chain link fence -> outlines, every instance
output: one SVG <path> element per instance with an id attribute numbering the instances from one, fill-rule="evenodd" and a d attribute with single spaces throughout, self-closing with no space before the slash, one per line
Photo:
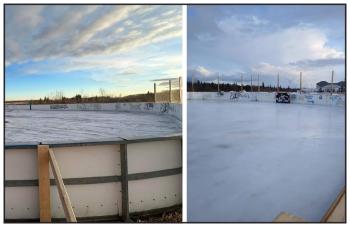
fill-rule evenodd
<path id="1" fill-rule="evenodd" d="M 182 79 L 183 78 L 179 77 L 177 78 L 173 78 L 157 80 L 154 81 L 154 98 L 155 102 L 160 102 L 177 103 L 181 103 L 182 101 Z"/>

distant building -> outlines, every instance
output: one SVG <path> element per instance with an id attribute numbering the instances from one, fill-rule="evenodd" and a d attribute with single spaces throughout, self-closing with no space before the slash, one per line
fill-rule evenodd
<path id="1" fill-rule="evenodd" d="M 319 92 L 345 92 L 345 85 L 346 87 L 345 81 L 341 81 L 337 83 L 333 83 L 333 86 L 332 84 L 325 81 L 321 81 L 316 84 L 316 90 Z"/>

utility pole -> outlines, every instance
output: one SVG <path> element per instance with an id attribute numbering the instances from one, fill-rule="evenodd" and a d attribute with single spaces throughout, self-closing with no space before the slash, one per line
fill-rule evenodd
<path id="1" fill-rule="evenodd" d="M 302 72 L 300 72 L 300 95 L 302 92 Z"/>
<path id="2" fill-rule="evenodd" d="M 194 77 L 192 73 L 192 92 L 194 92 Z"/>
<path id="3" fill-rule="evenodd" d="M 334 74 L 334 70 L 332 70 L 331 84 L 331 96 L 333 92 L 333 84 Z"/>
<path id="4" fill-rule="evenodd" d="M 218 90 L 218 94 L 220 92 L 219 85 L 219 74 L 218 76 L 218 80 L 217 78 L 218 82 L 217 88 Z"/>
<path id="5" fill-rule="evenodd" d="M 169 80 L 169 103 L 171 103 L 171 80 Z"/>
<path id="6" fill-rule="evenodd" d="M 252 72 L 251 74 L 251 92 L 253 92 L 253 88 L 252 85 L 253 87 L 252 82 Z"/>
<path id="7" fill-rule="evenodd" d="M 154 102 L 156 102 L 156 83 L 154 83 Z"/>
<path id="8" fill-rule="evenodd" d="M 181 79 L 181 75 L 179 78 L 179 101 L 181 104 L 182 96 L 182 92 Z"/>
<path id="9" fill-rule="evenodd" d="M 260 92 L 260 87 L 259 76 L 259 72 L 258 74 L 258 92 Z"/>

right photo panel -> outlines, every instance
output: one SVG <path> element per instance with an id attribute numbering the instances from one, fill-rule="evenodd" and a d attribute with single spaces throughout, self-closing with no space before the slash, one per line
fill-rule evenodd
<path id="1" fill-rule="evenodd" d="M 188 55 L 187 96 L 188 100 L 187 113 L 188 130 L 187 173 L 187 213 L 189 222 L 345 222 L 345 186 L 346 182 L 345 125 L 346 63 L 345 59 L 346 17 L 346 4 L 335 5 L 189 5 L 187 12 L 187 37 Z"/>

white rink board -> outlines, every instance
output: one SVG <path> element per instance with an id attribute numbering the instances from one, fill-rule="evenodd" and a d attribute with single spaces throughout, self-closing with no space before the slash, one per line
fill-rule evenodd
<path id="1" fill-rule="evenodd" d="M 52 148 L 55 154 L 55 156 L 60 168 L 62 177 L 65 178 L 98 177 L 99 176 L 113 176 L 121 174 L 120 151 L 120 145 L 98 145 L 96 146 L 87 146 L 65 147 Z M 53 180 L 53 176 L 50 170 L 50 176 Z"/>
<path id="2" fill-rule="evenodd" d="M 169 176 L 147 179 L 145 180 L 129 181 L 129 201 L 131 202 L 129 208 L 131 212 L 138 212 L 143 211 L 149 209 L 156 209 L 166 207 L 168 207 L 182 203 L 182 174 L 178 174 L 176 175 Z"/>
<path id="3" fill-rule="evenodd" d="M 38 196 L 38 186 L 6 186 L 6 182 L 10 180 L 37 180 L 37 149 L 5 149 L 5 219 L 39 219 Z M 64 146 L 60 143 L 59 147 L 52 147 L 59 166 L 63 179 L 72 178 L 101 177 L 121 176 L 120 144 L 98 145 L 79 144 L 79 146 Z M 121 182 L 105 182 L 107 183 L 77 184 L 70 184 L 66 186 L 74 210 L 77 217 L 89 217 L 117 215 L 122 216 L 122 203 Z M 164 208 L 182 203 L 182 174 L 173 175 L 129 181 L 129 190 L 130 212 L 148 211 L 157 208 Z M 127 144 L 130 160 L 128 158 L 129 174 L 137 174 L 182 167 L 181 139 L 158 140 L 151 141 Z M 65 218 L 58 195 L 56 185 L 51 185 L 51 206 L 53 218 Z M 50 168 L 51 179 L 54 179 L 52 175 Z"/>
<path id="4" fill-rule="evenodd" d="M 223 95 L 220 95 L 216 92 L 188 92 L 188 100 L 219 100 L 235 102 L 236 101 L 248 101 L 271 102 L 275 102 L 275 98 L 276 92 L 245 92 L 241 93 L 237 99 L 231 99 L 232 92 L 223 92 Z M 335 94 L 331 95 L 328 93 L 311 93 L 309 94 L 289 93 L 291 97 L 291 104 L 301 104 L 330 105 L 345 106 L 345 95 L 341 94 Z"/>
<path id="5" fill-rule="evenodd" d="M 9 150 L 5 150 L 4 154 L 5 164 L 5 179 L 8 180 L 29 180 L 38 179 L 38 172 L 37 167 L 35 164 L 37 161 L 37 150 L 35 149 L 13 149 Z"/>
<path id="6" fill-rule="evenodd" d="M 114 183 L 95 184 L 81 185 L 66 185 L 67 191 L 69 195 L 76 217 L 102 216 L 109 215 L 121 215 L 121 189 L 120 182 Z M 38 187 L 34 186 L 29 187 L 5 187 L 5 219 L 35 219 L 39 218 L 39 206 Z M 52 218 L 65 218 L 63 210 L 56 186 L 51 186 L 51 206 Z"/>
<path id="7" fill-rule="evenodd" d="M 67 111 L 71 110 L 76 111 L 113 111 L 130 112 L 143 113 L 164 114 L 173 116 L 181 121 L 182 117 L 182 105 L 173 103 L 148 103 L 140 102 L 138 103 L 92 103 L 70 104 L 47 104 L 33 105 L 31 106 L 32 110 L 61 110 Z M 31 105 L 20 105 L 6 104 L 5 107 L 6 110 L 29 110 Z"/>
<path id="8" fill-rule="evenodd" d="M 177 140 L 170 140 L 166 141 L 162 141 L 141 143 L 128 144 L 128 168 L 129 174 L 147 172 L 169 169 L 177 168 L 182 166 L 182 162 L 181 141 Z"/>
<path id="9" fill-rule="evenodd" d="M 122 213 L 121 183 L 119 182 L 111 183 L 96 184 L 80 185 L 68 185 L 66 186 L 76 218 L 77 217 L 106 216 L 107 215 L 121 215 Z M 52 218 L 65 218 L 60 199 L 58 194 L 57 187 L 51 185 L 51 200 Z"/>
<path id="10" fill-rule="evenodd" d="M 5 193 L 5 219 L 26 219 L 39 218 L 39 206 L 38 187 L 30 186 L 26 187 L 4 187 Z"/>

